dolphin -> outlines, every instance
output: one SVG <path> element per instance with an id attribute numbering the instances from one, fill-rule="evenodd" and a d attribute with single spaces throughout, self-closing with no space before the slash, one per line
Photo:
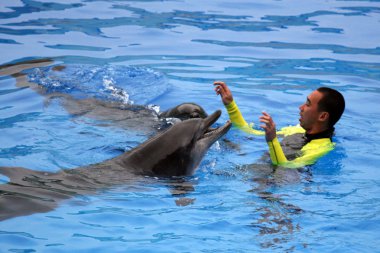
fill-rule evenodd
<path id="1" fill-rule="evenodd" d="M 183 103 L 160 113 L 156 111 L 148 106 L 125 103 L 121 101 L 105 99 L 100 99 L 82 94 L 84 98 L 75 98 L 69 91 L 53 92 L 49 91 L 42 86 L 29 80 L 27 72 L 33 69 L 50 66 L 52 73 L 46 73 L 47 76 L 52 75 L 51 78 L 55 80 L 54 72 L 60 72 L 65 71 L 67 65 L 57 65 L 53 59 L 48 58 L 44 58 L 3 65 L 0 65 L 0 76 L 10 76 L 16 79 L 16 87 L 27 87 L 33 90 L 45 98 L 44 105 L 47 106 L 53 101 L 59 101 L 60 105 L 75 119 L 79 117 L 93 119 L 96 121 L 87 121 L 104 127 L 117 127 L 130 130 L 136 130 L 141 133 L 151 136 L 159 130 L 163 130 L 177 122 L 191 118 L 206 118 L 207 114 L 202 107 L 194 103 Z"/>
<path id="2" fill-rule="evenodd" d="M 102 162 L 78 168 L 63 170 L 54 173 L 35 171 L 18 167 L 0 167 L 0 173 L 9 178 L 9 182 L 0 185 L 0 220 L 41 212 L 47 212 L 54 209 L 60 201 L 71 198 L 78 195 L 95 194 L 100 190 L 117 185 L 124 185 L 148 178 L 161 177 L 184 176 L 192 175 L 211 145 L 227 132 L 232 125 L 229 121 L 217 128 L 211 128 L 221 115 L 221 111 L 219 110 L 205 118 L 196 118 L 183 121 L 176 124 L 144 142 L 135 148 L 116 157 Z"/>
<path id="3" fill-rule="evenodd" d="M 115 101 L 104 101 L 93 98 L 83 99 L 75 99 L 68 95 L 64 94 L 52 94 L 51 98 L 65 98 L 61 100 L 61 104 L 69 114 L 75 117 L 84 117 L 94 119 L 103 127 L 118 127 L 124 129 L 132 129 L 150 135 L 165 129 L 178 122 L 189 119 L 196 118 L 205 118 L 208 116 L 204 109 L 198 104 L 190 102 L 182 103 L 163 112 L 159 113 L 152 109 L 142 105 L 131 105 L 125 104 Z"/>

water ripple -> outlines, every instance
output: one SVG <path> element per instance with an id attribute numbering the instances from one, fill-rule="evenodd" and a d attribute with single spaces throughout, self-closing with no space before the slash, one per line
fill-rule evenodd
<path id="1" fill-rule="evenodd" d="M 211 149 L 195 176 L 184 179 L 185 185 L 152 179 L 136 182 L 89 196 L 79 196 L 51 212 L 1 221 L 0 250 L 18 252 L 110 252 L 182 252 L 190 250 L 196 252 L 375 252 L 378 239 L 379 215 L 378 181 L 380 115 L 378 105 L 380 90 L 380 35 L 379 30 L 380 0 L 291 1 L 243 0 L 234 1 L 154 0 L 117 1 L 95 0 L 19 0 L 0 3 L 1 86 L 0 97 L 0 161 L 2 166 L 18 166 L 47 171 L 76 167 L 108 159 L 141 143 L 147 136 L 130 128 L 117 128 L 113 123 L 73 116 L 59 97 L 50 99 L 54 92 L 64 93 L 64 97 L 96 97 L 104 101 L 115 100 L 140 104 L 153 102 L 165 109 L 186 101 L 198 102 L 208 111 L 224 107 L 212 91 L 212 82 L 220 78 L 229 84 L 244 116 L 254 121 L 261 110 L 270 111 L 279 127 L 296 123 L 298 118 L 298 107 L 312 90 L 322 85 L 340 89 L 347 99 L 347 108 L 336 129 L 337 148 L 319 161 L 296 183 L 289 185 L 274 185 L 260 177 L 266 184 L 254 177 L 259 173 L 243 165 L 257 162 L 266 150 L 265 139 L 247 137 L 232 129 L 226 136 L 230 144 L 217 151 Z M 0 184 L 6 184 L 9 179 L 0 176 Z M 59 71 L 53 70 L 57 66 L 67 66 Z M 224 111 L 221 120 L 228 119 Z M 139 127 L 147 124 L 139 121 Z"/>
<path id="2" fill-rule="evenodd" d="M 32 0 L 21 0 L 23 6 L 17 7 L 8 7 L 6 8 L 13 10 L 9 12 L 0 12 L 0 19 L 8 19 L 18 17 L 24 14 L 31 13 L 39 12 L 54 11 L 62 11 L 66 9 L 72 8 L 76 8 L 84 5 L 82 4 L 63 4 L 59 3 L 47 2 L 46 3 Z"/>
<path id="3" fill-rule="evenodd" d="M 118 101 L 127 104 L 147 104 L 167 91 L 168 85 L 164 76 L 160 73 L 151 69 L 142 67 L 118 66 L 75 65 L 73 64 L 60 66 L 52 66 L 32 69 L 28 71 L 29 73 L 28 77 L 30 81 L 38 84 L 45 88 L 47 93 L 52 93 L 56 92 L 69 94 L 77 98 L 86 98 L 95 97 L 98 99 L 109 101 Z"/>

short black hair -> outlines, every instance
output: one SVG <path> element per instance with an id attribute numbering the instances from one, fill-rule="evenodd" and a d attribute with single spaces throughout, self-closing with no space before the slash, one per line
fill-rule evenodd
<path id="1" fill-rule="evenodd" d="M 338 121 L 342 115 L 344 111 L 345 107 L 345 100 L 342 94 L 338 91 L 334 89 L 326 87 L 321 87 L 316 90 L 322 93 L 322 95 L 323 95 L 318 104 L 318 108 L 320 112 L 324 111 L 329 113 L 329 123 L 328 121 L 329 128 L 333 128 L 333 127 Z"/>

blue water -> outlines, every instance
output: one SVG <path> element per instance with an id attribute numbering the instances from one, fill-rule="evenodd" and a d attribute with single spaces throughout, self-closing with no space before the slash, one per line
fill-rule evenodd
<path id="1" fill-rule="evenodd" d="M 62 99 L 47 96 L 59 91 L 77 99 L 95 97 L 103 100 L 137 104 L 161 111 L 186 101 L 200 103 L 208 113 L 224 108 L 211 87 L 214 80 L 223 80 L 228 83 L 241 110 L 248 121 L 258 124 L 258 116 L 263 109 L 271 114 L 279 127 L 298 123 L 298 108 L 312 90 L 320 86 L 329 86 L 340 90 L 345 96 L 347 105 L 345 113 L 336 127 L 337 148 L 301 173 L 281 178 L 274 174 L 264 175 L 247 164 L 256 164 L 267 149 L 264 138 L 248 136 L 232 128 L 225 137 L 231 144 L 221 141 L 212 147 L 194 175 L 183 179 L 189 190 L 176 195 L 172 180 L 158 179 L 103 190 L 96 195 L 77 197 L 62 203 L 53 211 L 0 221 L 0 252 L 379 252 L 380 210 L 380 131 L 380 112 L 378 99 L 380 92 L 380 1 L 257 1 L 240 0 L 236 1 L 111 1 L 79 0 L 61 1 L 0 1 L 0 166 L 19 166 L 42 171 L 56 171 L 103 161 L 137 145 L 149 137 L 137 129 L 126 129 L 116 126 L 100 124 L 97 119 L 73 116 L 62 104 Z M 69 66 L 64 72 L 56 74 L 51 68 L 57 65 Z M 229 116 L 224 112 L 219 122 L 224 122 Z M 0 176 L 0 184 L 8 182 L 6 176 Z"/>

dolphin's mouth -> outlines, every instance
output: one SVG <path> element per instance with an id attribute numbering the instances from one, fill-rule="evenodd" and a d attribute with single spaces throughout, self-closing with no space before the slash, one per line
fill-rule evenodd
<path id="1" fill-rule="evenodd" d="M 204 133 L 200 136 L 198 140 L 209 138 L 214 140 L 212 141 L 216 140 L 227 132 L 231 126 L 231 122 L 227 121 L 224 125 L 216 128 L 211 127 L 211 125 L 215 123 L 219 118 L 221 114 L 221 113 L 220 109 L 206 118 L 204 127 L 205 129 Z"/>
<path id="2" fill-rule="evenodd" d="M 211 127 L 206 130 L 206 132 L 198 139 L 201 139 L 213 137 L 218 138 L 223 135 L 228 131 L 231 126 L 231 122 L 229 121 L 227 121 L 224 125 L 216 128 L 211 128 Z"/>

